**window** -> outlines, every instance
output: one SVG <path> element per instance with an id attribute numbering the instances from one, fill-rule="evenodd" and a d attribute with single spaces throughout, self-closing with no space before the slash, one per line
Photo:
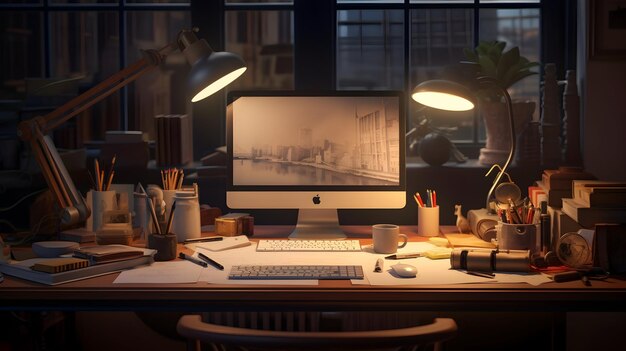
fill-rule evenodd
<path id="1" fill-rule="evenodd" d="M 32 96 L 42 81 L 68 80 L 76 85 L 65 98 L 65 101 L 103 80 L 141 57 L 140 49 L 158 49 L 175 39 L 178 31 L 191 25 L 189 0 L 14 0 L 0 6 L 0 39 L 3 48 L 11 48 L 0 53 L 1 66 L 0 75 L 1 91 L 4 98 L 24 99 L 30 104 L 49 109 L 64 101 L 36 98 Z M 81 147 L 82 141 L 101 140 L 106 130 L 126 129 L 141 130 L 148 133 L 148 137 L 154 138 L 153 116 L 160 113 L 188 113 L 188 108 L 185 96 L 181 95 L 178 87 L 184 84 L 186 64 L 181 54 L 168 56 L 166 64 L 161 67 L 158 74 L 148 74 L 118 92 L 113 94 L 67 124 L 77 126 L 68 137 L 67 132 L 61 140 L 55 140 L 58 147 Z"/>
<path id="2" fill-rule="evenodd" d="M 534 61 L 540 61 L 541 34 L 540 29 L 540 1 L 453 0 L 445 1 L 414 0 L 410 1 L 363 1 L 337 0 L 337 6 L 336 85 L 338 89 L 395 89 L 410 92 L 414 86 L 425 80 L 439 78 L 451 67 L 464 59 L 463 49 L 475 47 L 479 41 L 497 40 L 507 42 L 507 48 L 519 46 L 522 55 Z M 409 104 L 409 121 L 426 116 L 434 127 L 448 130 L 453 141 L 477 147 L 485 141 L 484 128 L 475 111 L 454 114 L 430 109 L 424 111 L 420 105 L 411 100 Z M 537 75 L 523 80 L 510 89 L 512 98 L 539 101 L 539 77 Z"/>
<path id="3" fill-rule="evenodd" d="M 225 50 L 240 55 L 246 63 L 248 68 L 244 75 L 227 87 L 227 90 L 234 90 L 293 89 L 294 85 L 293 58 L 293 1 L 264 1 L 226 0 L 225 7 Z"/>

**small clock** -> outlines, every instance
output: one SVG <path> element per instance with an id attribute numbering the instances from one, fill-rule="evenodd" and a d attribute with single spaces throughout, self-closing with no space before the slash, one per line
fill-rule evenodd
<path id="1" fill-rule="evenodd" d="M 556 253 L 561 262 L 566 265 L 573 268 L 580 268 L 591 264 L 592 256 L 591 248 L 587 240 L 581 235 L 575 232 L 568 232 L 559 238 L 556 245 Z"/>

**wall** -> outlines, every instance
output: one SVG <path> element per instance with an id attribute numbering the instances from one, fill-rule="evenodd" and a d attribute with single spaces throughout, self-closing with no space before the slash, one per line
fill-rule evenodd
<path id="1" fill-rule="evenodd" d="M 601 179 L 612 180 L 626 180 L 626 59 L 608 60 L 588 60 L 589 36 L 589 1 L 579 0 L 578 54 L 579 86 L 583 103 L 581 132 L 583 158 L 586 169 Z"/>

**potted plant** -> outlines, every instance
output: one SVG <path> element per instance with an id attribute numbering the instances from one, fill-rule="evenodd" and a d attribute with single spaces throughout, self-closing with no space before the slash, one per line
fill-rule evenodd
<path id="1" fill-rule="evenodd" d="M 538 66 L 539 62 L 532 62 L 520 55 L 519 48 L 514 47 L 505 52 L 506 43 L 501 41 L 492 41 L 488 42 L 481 42 L 474 50 L 464 49 L 467 60 L 475 64 L 471 65 L 476 71 L 474 75 L 482 77 L 491 77 L 502 89 L 508 89 L 514 84 L 527 77 L 538 73 L 529 70 L 533 67 Z M 487 135 L 485 148 L 480 150 L 479 163 L 486 164 L 503 163 L 507 157 L 510 146 L 509 129 L 506 107 L 502 97 L 496 88 L 480 87 L 477 93 L 481 112 L 484 120 Z M 535 103 L 531 101 L 513 101 L 513 114 L 515 122 L 515 129 L 518 134 L 530 120 L 535 109 Z"/>

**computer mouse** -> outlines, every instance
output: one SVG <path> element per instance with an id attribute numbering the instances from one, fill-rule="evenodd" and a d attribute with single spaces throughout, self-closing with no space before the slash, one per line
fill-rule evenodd
<path id="1" fill-rule="evenodd" d="M 396 274 L 401 277 L 407 278 L 411 278 L 416 277 L 417 273 L 417 269 L 415 266 L 407 264 L 398 264 L 391 266 L 391 267 Z"/>

